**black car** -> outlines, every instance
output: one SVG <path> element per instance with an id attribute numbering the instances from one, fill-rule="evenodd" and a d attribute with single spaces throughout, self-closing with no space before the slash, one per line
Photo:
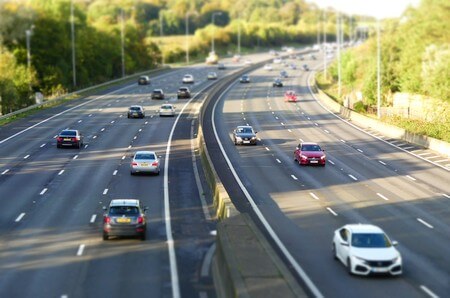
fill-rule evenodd
<path id="1" fill-rule="evenodd" d="M 138 85 L 146 85 L 150 84 L 150 78 L 147 76 L 140 76 L 138 80 Z"/>
<path id="2" fill-rule="evenodd" d="M 225 64 L 221 63 L 218 64 L 218 69 L 221 70 L 225 70 L 226 68 Z"/>
<path id="3" fill-rule="evenodd" d="M 57 148 L 66 147 L 72 147 L 81 148 L 83 145 L 83 137 L 79 131 L 77 130 L 65 130 L 61 131 L 56 138 L 57 142 Z"/>
<path id="4" fill-rule="evenodd" d="M 110 236 L 136 236 L 144 240 L 146 239 L 146 217 L 145 213 L 148 208 L 142 206 L 139 200 L 133 199 L 115 199 L 110 202 L 109 207 L 103 207 L 105 212 L 103 216 L 103 240 L 108 240 Z"/>
<path id="5" fill-rule="evenodd" d="M 241 83 L 250 83 L 250 77 L 247 75 L 243 75 L 242 77 L 241 75 L 240 82 Z"/>
<path id="6" fill-rule="evenodd" d="M 238 126 L 233 132 L 233 140 L 235 145 L 241 144 L 242 145 L 247 144 L 256 145 L 257 143 L 256 133 L 253 129 L 252 126 Z"/>
<path id="7" fill-rule="evenodd" d="M 309 71 L 309 68 L 307 64 L 304 64 L 302 67 L 304 71 Z"/>
<path id="8" fill-rule="evenodd" d="M 164 99 L 165 97 L 164 93 L 162 89 L 154 89 L 151 96 L 151 99 Z"/>
<path id="9" fill-rule="evenodd" d="M 277 78 L 278 79 L 275 79 L 273 83 L 273 87 L 283 87 L 283 83 L 281 79 Z"/>
<path id="10" fill-rule="evenodd" d="M 127 115 L 128 118 L 144 118 L 145 116 L 145 112 L 143 107 L 138 105 L 134 105 L 129 108 Z"/>
<path id="11" fill-rule="evenodd" d="M 180 87 L 178 91 L 177 92 L 177 97 L 178 99 L 183 98 L 190 98 L 191 96 L 191 95 L 190 91 L 188 87 Z"/>

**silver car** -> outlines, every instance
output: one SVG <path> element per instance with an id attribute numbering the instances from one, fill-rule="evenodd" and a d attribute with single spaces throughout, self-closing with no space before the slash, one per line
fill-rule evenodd
<path id="1" fill-rule="evenodd" d="M 175 115 L 175 107 L 171 104 L 164 104 L 160 107 L 159 114 L 160 117 L 165 116 L 169 116 L 174 117 Z"/>
<path id="2" fill-rule="evenodd" d="M 130 165 L 130 174 L 133 175 L 137 173 L 150 173 L 154 174 L 159 175 L 160 171 L 160 162 L 155 152 L 151 151 L 137 151 L 134 155 Z"/>

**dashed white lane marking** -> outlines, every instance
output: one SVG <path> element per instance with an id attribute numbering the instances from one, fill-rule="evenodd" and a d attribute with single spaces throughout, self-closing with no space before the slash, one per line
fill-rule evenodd
<path id="1" fill-rule="evenodd" d="M 126 157 L 127 156 L 122 156 L 122 160 L 124 160 Z"/>
<path id="2" fill-rule="evenodd" d="M 39 147 L 42 148 L 47 145 L 46 144 L 46 143 L 43 144 Z"/>
<path id="3" fill-rule="evenodd" d="M 280 118 L 276 116 L 275 119 L 278 120 Z"/>
<path id="4" fill-rule="evenodd" d="M 330 132 L 328 130 L 324 130 L 325 133 L 329 134 Z"/>
<path id="5" fill-rule="evenodd" d="M 28 155 L 24 156 L 24 159 L 28 159 L 30 156 L 31 155 Z"/>
<path id="6" fill-rule="evenodd" d="M 96 139 L 98 137 L 95 135 L 94 134 L 93 139 Z"/>
<path id="7" fill-rule="evenodd" d="M 86 148 L 88 147 L 88 144 L 87 144 L 83 147 Z"/>
<path id="8" fill-rule="evenodd" d="M 78 158 L 78 155 L 75 155 L 73 158 L 74 160 Z"/>
<path id="9" fill-rule="evenodd" d="M 243 118 L 244 122 L 246 119 L 244 116 Z"/>
<path id="10" fill-rule="evenodd" d="M 114 124 L 115 122 L 115 120 L 113 120 L 109 123 Z"/>
<path id="11" fill-rule="evenodd" d="M 285 123 L 281 122 L 281 125 L 284 126 L 285 126 Z"/>
<path id="12" fill-rule="evenodd" d="M 272 112 L 272 114 L 275 114 L 275 112 Z"/>
<path id="13" fill-rule="evenodd" d="M 85 244 L 81 244 L 79 247 L 76 255 L 78 256 L 82 256 L 83 253 L 85 248 Z"/>
<path id="14" fill-rule="evenodd" d="M 377 197 L 378 196 L 384 200 L 388 201 L 389 199 L 383 195 L 379 193 L 377 193 Z"/>
<path id="15" fill-rule="evenodd" d="M 114 176 L 117 175 L 118 170 L 115 170 L 113 173 Z"/>
<path id="16" fill-rule="evenodd" d="M 300 138 L 299 139 L 300 142 L 304 142 L 304 140 Z"/>
<path id="17" fill-rule="evenodd" d="M 58 135 L 56 135 L 53 137 L 54 139 L 58 137 Z"/>
<path id="18" fill-rule="evenodd" d="M 141 129 L 137 130 L 140 132 L 143 130 Z"/>
<path id="19" fill-rule="evenodd" d="M 291 176 L 294 180 L 298 180 L 298 179 L 295 175 L 291 175 Z"/>
<path id="20" fill-rule="evenodd" d="M 288 132 L 292 132 L 292 130 L 290 129 L 288 129 Z"/>
<path id="21" fill-rule="evenodd" d="M 89 114 L 88 117 L 92 117 L 93 114 Z"/>
<path id="22" fill-rule="evenodd" d="M 61 170 L 58 174 L 58 175 L 62 175 L 65 171 L 66 170 Z"/>
<path id="23" fill-rule="evenodd" d="M 444 196 L 445 196 L 445 197 L 450 199 L 450 195 L 445 194 L 441 194 Z"/>
<path id="24" fill-rule="evenodd" d="M 275 160 L 279 163 L 281 163 L 281 160 L 277 159 Z"/>
<path id="25" fill-rule="evenodd" d="M 4 175 L 9 172 L 9 169 L 4 170 L 1 174 L 2 175 Z"/>
<path id="26" fill-rule="evenodd" d="M 406 147 L 401 147 L 405 150 L 409 150 L 415 148 L 414 146 L 410 146 Z"/>
<path id="27" fill-rule="evenodd" d="M 433 226 L 420 218 L 417 218 L 418 221 L 429 228 L 431 229 L 435 228 Z"/>
<path id="28" fill-rule="evenodd" d="M 339 140 L 343 143 L 346 143 L 346 141 L 342 139 Z"/>
<path id="29" fill-rule="evenodd" d="M 147 125 L 148 123 L 148 121 L 147 121 L 143 124 Z"/>
<path id="30" fill-rule="evenodd" d="M 90 223 L 94 223 L 96 219 L 97 215 L 95 214 L 94 214 L 91 216 Z"/>
<path id="31" fill-rule="evenodd" d="M 132 139 L 136 140 L 137 138 L 137 136 L 133 136 L 135 137 Z"/>
<path id="32" fill-rule="evenodd" d="M 104 189 L 103 194 L 104 195 L 106 195 L 107 194 L 109 189 L 105 188 L 107 189 Z"/>
<path id="33" fill-rule="evenodd" d="M 20 222 L 25 215 L 25 213 L 21 213 L 15 220 L 15 222 Z"/>
<path id="34" fill-rule="evenodd" d="M 105 128 L 103 128 L 102 127 L 101 132 L 105 131 Z"/>
<path id="35" fill-rule="evenodd" d="M 380 160 L 377 162 L 381 163 L 381 164 L 386 166 L 387 164 L 384 162 Z"/>
<path id="36" fill-rule="evenodd" d="M 439 296 L 434 293 L 429 289 L 426 286 L 422 285 L 419 287 L 428 295 L 432 298 L 439 298 Z"/>
<path id="37" fill-rule="evenodd" d="M 311 120 L 311 118 L 309 117 L 306 118 L 309 120 Z"/>
<path id="38" fill-rule="evenodd" d="M 333 165 L 335 165 L 335 163 L 331 160 L 329 160 L 327 161 Z"/>
<path id="39" fill-rule="evenodd" d="M 319 126 L 319 124 L 318 123 L 314 123 L 315 126 Z"/>
<path id="40" fill-rule="evenodd" d="M 60 297 L 62 298 L 68 298 L 68 296 L 69 295 L 65 294 Z"/>
<path id="41" fill-rule="evenodd" d="M 359 149 L 356 150 L 359 151 L 361 153 L 363 153 L 363 150 Z"/>
<path id="42" fill-rule="evenodd" d="M 46 188 L 44 188 L 40 193 L 40 195 L 42 195 L 46 193 L 48 189 Z"/>
<path id="43" fill-rule="evenodd" d="M 269 151 L 271 150 L 267 147 L 264 148 L 268 151 Z"/>
<path id="44" fill-rule="evenodd" d="M 310 194 L 309 192 L 310 196 L 312 196 L 315 200 L 319 200 L 319 197 L 313 193 L 311 191 Z"/>
<path id="45" fill-rule="evenodd" d="M 100 108 L 99 111 L 102 111 L 104 109 Z"/>
<path id="46" fill-rule="evenodd" d="M 406 177 L 413 181 L 415 181 L 417 180 L 413 177 L 409 175 L 406 176 Z"/>
<path id="47" fill-rule="evenodd" d="M 332 214 L 335 216 L 339 215 L 329 207 L 325 208 Z"/>
<path id="48" fill-rule="evenodd" d="M 78 123 L 81 123 L 82 121 L 83 120 L 79 120 Z"/>
<path id="49" fill-rule="evenodd" d="M 426 153 L 416 154 L 419 156 L 424 156 L 434 154 L 430 152 L 424 152 Z"/>
<path id="50" fill-rule="evenodd" d="M 350 174 L 347 175 L 352 179 L 356 181 L 359 180 L 357 178 Z"/>

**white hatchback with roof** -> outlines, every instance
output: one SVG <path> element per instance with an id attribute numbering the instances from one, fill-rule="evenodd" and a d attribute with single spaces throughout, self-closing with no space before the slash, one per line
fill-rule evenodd
<path id="1" fill-rule="evenodd" d="M 396 248 L 397 242 L 391 241 L 381 228 L 373 225 L 365 224 L 347 224 L 334 232 L 332 247 L 334 257 L 342 262 L 346 266 L 349 273 L 358 275 L 381 274 L 399 275 L 402 274 L 402 259 L 400 254 Z"/>

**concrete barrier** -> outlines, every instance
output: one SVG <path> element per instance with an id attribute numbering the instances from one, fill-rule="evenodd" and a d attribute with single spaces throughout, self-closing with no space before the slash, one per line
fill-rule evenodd
<path id="1" fill-rule="evenodd" d="M 335 113 L 339 113 L 344 117 L 350 120 L 359 126 L 365 128 L 369 128 L 375 130 L 388 137 L 400 139 L 412 144 L 428 148 L 450 158 L 450 143 L 426 136 L 412 133 L 393 125 L 388 124 L 373 118 L 359 114 L 341 105 L 332 99 L 330 97 L 317 87 L 315 80 L 310 84 L 313 91 L 317 90 L 317 94 L 316 98 L 330 110 Z"/>

